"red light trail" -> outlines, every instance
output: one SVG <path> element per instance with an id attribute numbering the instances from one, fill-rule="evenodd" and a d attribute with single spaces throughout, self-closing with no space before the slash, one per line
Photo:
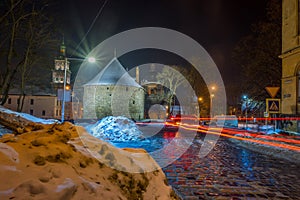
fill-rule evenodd
<path id="1" fill-rule="evenodd" d="M 179 126 L 187 130 L 195 131 L 203 133 L 219 135 L 224 137 L 251 142 L 265 145 L 270 146 L 277 147 L 281 148 L 295 151 L 300 152 L 300 146 L 295 146 L 290 144 L 295 144 L 295 145 L 300 144 L 300 140 L 289 139 L 270 136 L 264 135 L 261 133 L 250 133 L 246 131 L 242 130 L 229 129 L 221 128 L 214 128 L 216 127 L 211 128 L 207 128 L 203 126 L 198 126 L 196 127 L 192 125 L 192 126 L 185 124 L 180 124 Z M 282 142 L 289 143 L 289 144 L 285 144 L 273 142 L 273 141 L 277 141 Z M 256 137 L 254 138 L 247 138 L 241 137 L 243 136 L 247 136 Z M 256 139 L 257 138 L 264 139 L 269 141 L 264 141 Z M 241 134 L 242 136 L 237 136 L 237 134 Z"/>

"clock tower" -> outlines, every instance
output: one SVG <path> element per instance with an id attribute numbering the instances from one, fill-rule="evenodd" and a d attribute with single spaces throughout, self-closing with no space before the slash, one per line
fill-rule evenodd
<path id="1" fill-rule="evenodd" d="M 57 93 L 58 89 L 63 89 L 65 76 L 66 78 L 66 89 L 68 90 L 70 87 L 70 82 L 71 72 L 69 66 L 70 63 L 69 62 L 67 59 L 66 54 L 66 47 L 64 43 L 64 38 L 60 46 L 59 56 L 54 60 L 54 64 L 55 64 L 54 68 L 52 71 L 52 87 L 55 93 Z"/>

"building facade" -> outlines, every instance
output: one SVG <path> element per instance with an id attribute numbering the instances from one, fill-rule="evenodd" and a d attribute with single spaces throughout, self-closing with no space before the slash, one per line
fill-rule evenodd
<path id="1" fill-rule="evenodd" d="M 300 51 L 300 0 L 283 0 L 282 3 L 282 54 L 279 56 L 282 60 L 282 82 L 281 86 L 282 90 L 281 104 L 281 110 L 282 116 L 287 117 L 294 117 L 300 115 Z M 290 130 L 296 131 L 300 131 L 299 122 L 296 120 L 292 120 Z"/>
<path id="2" fill-rule="evenodd" d="M 29 96 L 25 96 L 22 112 L 30 114 L 40 118 L 44 118 L 46 119 L 51 118 L 58 119 L 61 115 L 61 101 L 58 101 L 56 96 L 52 95 L 27 95 Z M 17 109 L 19 99 L 19 95 L 15 94 L 10 94 L 8 97 L 7 102 L 3 106 L 7 108 L 16 111 Z"/>
<path id="3" fill-rule="evenodd" d="M 115 58 L 109 62 L 105 68 L 90 81 L 84 85 L 83 105 L 84 119 L 100 119 L 107 116 L 118 116 L 122 115 L 132 119 L 139 120 L 144 118 L 144 90 L 127 72 L 118 60 Z"/>
<path id="4" fill-rule="evenodd" d="M 282 3 L 282 55 L 280 56 L 282 59 L 282 111 L 281 109 L 282 114 L 286 114 L 293 115 L 300 114 L 300 83 L 299 79 L 300 71 L 300 0 L 283 0 Z"/>

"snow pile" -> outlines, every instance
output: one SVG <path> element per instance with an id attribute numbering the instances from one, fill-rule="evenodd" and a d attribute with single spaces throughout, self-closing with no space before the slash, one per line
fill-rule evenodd
<path id="1" fill-rule="evenodd" d="M 8 127 L 14 127 L 18 134 L 5 134 L 0 139 L 0 199 L 24 199 L 71 200 L 88 199 L 92 200 L 101 199 L 144 199 L 148 200 L 157 199 L 165 200 L 179 199 L 171 187 L 166 184 L 166 177 L 158 165 L 148 153 L 142 149 L 120 149 L 115 147 L 108 143 L 98 139 L 89 134 L 83 127 L 76 126 L 67 122 L 63 123 L 41 124 L 40 121 L 30 116 L 25 119 L 26 115 L 10 111 L 1 107 L 0 114 L 0 121 Z M 39 123 L 33 122 L 28 119 L 33 119 Z"/>
<path id="2" fill-rule="evenodd" d="M 277 132 L 269 130 L 268 132 L 248 132 L 236 134 L 233 136 L 237 137 L 228 140 L 238 145 L 248 149 L 268 155 L 276 157 L 285 159 L 296 163 L 300 163 L 300 136 L 289 136 L 277 133 Z"/>
<path id="3" fill-rule="evenodd" d="M 14 117 L 20 117 L 29 121 L 37 123 L 46 124 L 52 124 L 58 122 L 58 120 L 52 119 L 44 119 L 38 118 L 26 113 L 21 113 L 10 110 L 5 108 L 1 106 L 0 107 L 0 112 L 3 113 L 14 115 Z"/>
<path id="4" fill-rule="evenodd" d="M 97 138 L 107 140 L 105 141 L 118 142 L 138 141 L 143 139 L 142 133 L 138 128 L 136 124 L 131 120 L 125 117 L 121 116 L 109 116 L 102 119 L 95 124 L 87 128 L 92 135 Z"/>
<path id="5" fill-rule="evenodd" d="M 161 169 L 151 172 L 144 172 L 143 165 L 157 165 L 149 155 L 145 156 L 143 161 L 139 161 L 141 150 L 137 149 L 127 150 L 118 149 L 111 145 L 92 136 L 81 127 L 77 127 L 67 122 L 62 124 L 44 125 L 41 129 L 24 133 L 19 135 L 7 134 L 0 138 L 0 199 L 30 199 L 65 200 L 90 199 L 88 200 L 107 199 L 144 199 L 149 200 L 156 199 L 165 200 L 178 199 L 170 186 L 164 182 L 166 178 Z M 119 165 L 120 159 L 127 164 L 122 166 L 141 171 L 138 173 L 131 173 L 124 171 L 118 171 L 105 164 Z M 98 155 L 104 162 L 92 156 L 89 150 L 81 141 L 84 136 L 90 145 L 94 148 L 98 148 Z"/>
<path id="6" fill-rule="evenodd" d="M 12 133 L 12 131 L 6 128 L 0 124 L 0 138 L 3 134 Z"/>

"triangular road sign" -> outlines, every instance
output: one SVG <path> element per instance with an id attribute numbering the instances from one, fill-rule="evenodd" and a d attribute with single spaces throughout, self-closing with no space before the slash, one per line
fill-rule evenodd
<path id="1" fill-rule="evenodd" d="M 279 109 L 279 108 L 275 102 L 272 102 L 271 107 L 270 105 L 269 110 L 276 111 L 280 110 Z"/>
<path id="2" fill-rule="evenodd" d="M 266 90 L 271 97 L 272 98 L 274 98 L 277 94 L 280 88 L 281 87 L 265 87 Z"/>

